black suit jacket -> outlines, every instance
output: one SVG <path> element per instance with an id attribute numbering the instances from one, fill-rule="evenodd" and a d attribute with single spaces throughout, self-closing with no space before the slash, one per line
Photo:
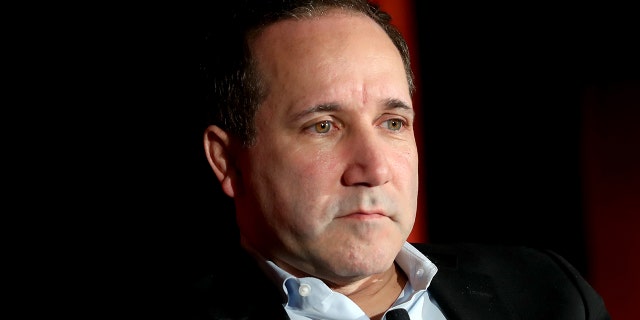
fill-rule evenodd
<path id="1" fill-rule="evenodd" d="M 552 252 L 523 247 L 468 244 L 449 245 L 413 244 L 439 267 L 429 289 L 448 320 L 464 319 L 534 319 L 538 320 L 569 319 L 610 319 L 602 299 L 574 268 L 563 258 Z M 215 319 L 272 320 L 289 319 L 282 305 L 284 297 L 276 287 L 263 273 L 249 255 L 241 253 L 234 262 L 226 259 L 225 265 L 218 265 L 213 273 L 196 282 L 185 295 L 185 312 L 192 320 Z"/>

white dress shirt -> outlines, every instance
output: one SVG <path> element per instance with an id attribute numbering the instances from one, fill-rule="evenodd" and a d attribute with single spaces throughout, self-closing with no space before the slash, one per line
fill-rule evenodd
<path id="1" fill-rule="evenodd" d="M 264 266 L 275 282 L 282 284 L 283 294 L 287 297 L 287 301 L 283 305 L 292 320 L 369 320 L 369 318 L 359 306 L 346 296 L 332 290 L 319 279 L 312 277 L 297 278 L 282 269 L 270 260 Z M 389 310 L 400 308 L 407 310 L 411 320 L 425 319 L 434 320 L 444 320 L 445 318 L 438 306 L 427 290 L 432 279 L 437 271 L 437 267 L 425 256 L 406 241 L 395 261 L 408 277 L 408 281 L 400 295 Z"/>

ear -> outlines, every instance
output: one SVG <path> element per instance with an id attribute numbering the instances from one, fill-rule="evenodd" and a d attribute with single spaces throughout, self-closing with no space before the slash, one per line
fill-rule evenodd
<path id="1" fill-rule="evenodd" d="M 232 151 L 231 138 L 228 133 L 219 127 L 214 125 L 211 125 L 206 128 L 204 136 L 204 147 L 208 161 L 214 172 L 221 184 L 222 189 L 229 197 L 234 197 L 236 193 L 236 186 L 238 178 L 236 164 L 234 160 L 234 155 Z"/>

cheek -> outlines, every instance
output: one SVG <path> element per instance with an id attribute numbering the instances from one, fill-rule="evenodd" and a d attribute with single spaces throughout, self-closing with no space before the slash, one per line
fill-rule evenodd
<path id="1" fill-rule="evenodd" d="M 399 193 L 399 198 L 402 199 L 399 203 L 404 203 L 404 210 L 413 214 L 412 216 L 407 216 L 407 218 L 414 218 L 417 208 L 417 204 L 419 184 L 419 163 L 417 153 L 416 151 L 406 151 L 397 154 L 400 155 L 394 159 L 396 161 L 392 161 L 396 187 Z"/>
<path id="2" fill-rule="evenodd" d="M 393 168 L 395 174 L 402 176 L 404 181 L 410 181 L 417 180 L 419 163 L 417 149 L 408 147 L 401 150 L 397 150 L 394 157 L 390 161 L 390 163 Z"/>
<path id="3" fill-rule="evenodd" d="M 296 201 L 298 212 L 305 214 L 312 214 L 320 208 L 324 208 L 326 203 L 338 191 L 335 189 L 340 187 L 340 181 L 339 162 L 331 152 L 320 151 L 316 150 L 310 151 L 304 151 L 300 150 L 287 156 L 283 174 L 287 176 L 288 186 L 284 186 L 290 195 L 297 197 L 297 199 L 288 199 L 288 201 Z"/>
<path id="4" fill-rule="evenodd" d="M 260 182 L 262 190 L 269 190 L 260 196 L 264 196 L 261 201 L 263 206 L 264 214 L 271 216 L 270 220 L 284 242 L 291 243 L 313 239 L 322 233 L 331 218 L 339 208 L 331 204 L 335 197 L 336 190 L 334 186 L 339 185 L 339 181 L 330 172 L 335 162 L 322 157 L 318 157 L 308 154 L 294 153 L 270 162 L 263 166 L 265 178 Z"/>
<path id="5" fill-rule="evenodd" d="M 269 195 L 264 201 L 273 201 L 275 206 L 278 202 L 285 204 L 289 208 L 276 208 L 279 210 L 304 212 L 308 210 L 302 207 L 310 207 L 316 205 L 324 199 L 327 195 L 331 194 L 332 186 L 339 186 L 340 178 L 338 164 L 333 153 L 327 150 L 316 150 L 304 149 L 294 144 L 287 144 L 293 148 L 283 148 L 268 150 L 261 150 L 252 154 L 251 174 L 253 182 Z"/>
<path id="6" fill-rule="evenodd" d="M 321 204 L 324 200 L 335 192 L 335 187 L 339 187 L 340 183 L 339 164 L 330 153 L 313 151 L 311 152 L 299 152 L 290 154 L 283 161 L 281 176 L 286 176 L 287 183 L 283 187 L 288 189 L 288 193 L 297 197 L 300 206 L 316 206 Z M 302 210 L 309 212 L 308 208 Z M 290 198 L 289 201 L 295 201 Z"/>
<path id="7" fill-rule="evenodd" d="M 310 145 L 305 147 L 300 146 L 294 142 L 295 147 L 287 149 L 288 151 L 281 150 L 282 155 L 278 160 L 278 166 L 282 167 L 283 173 L 291 176 L 299 182 L 303 183 L 309 187 L 326 185 L 332 177 L 335 181 L 335 176 L 339 170 L 338 153 L 336 149 L 325 146 Z"/>

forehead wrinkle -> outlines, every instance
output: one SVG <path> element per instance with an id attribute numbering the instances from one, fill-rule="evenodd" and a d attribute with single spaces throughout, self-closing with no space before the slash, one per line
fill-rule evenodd
<path id="1" fill-rule="evenodd" d="M 362 101 L 363 105 L 366 105 L 367 101 L 368 101 L 367 96 L 367 91 L 366 86 L 363 85 L 361 92 L 362 92 Z"/>

